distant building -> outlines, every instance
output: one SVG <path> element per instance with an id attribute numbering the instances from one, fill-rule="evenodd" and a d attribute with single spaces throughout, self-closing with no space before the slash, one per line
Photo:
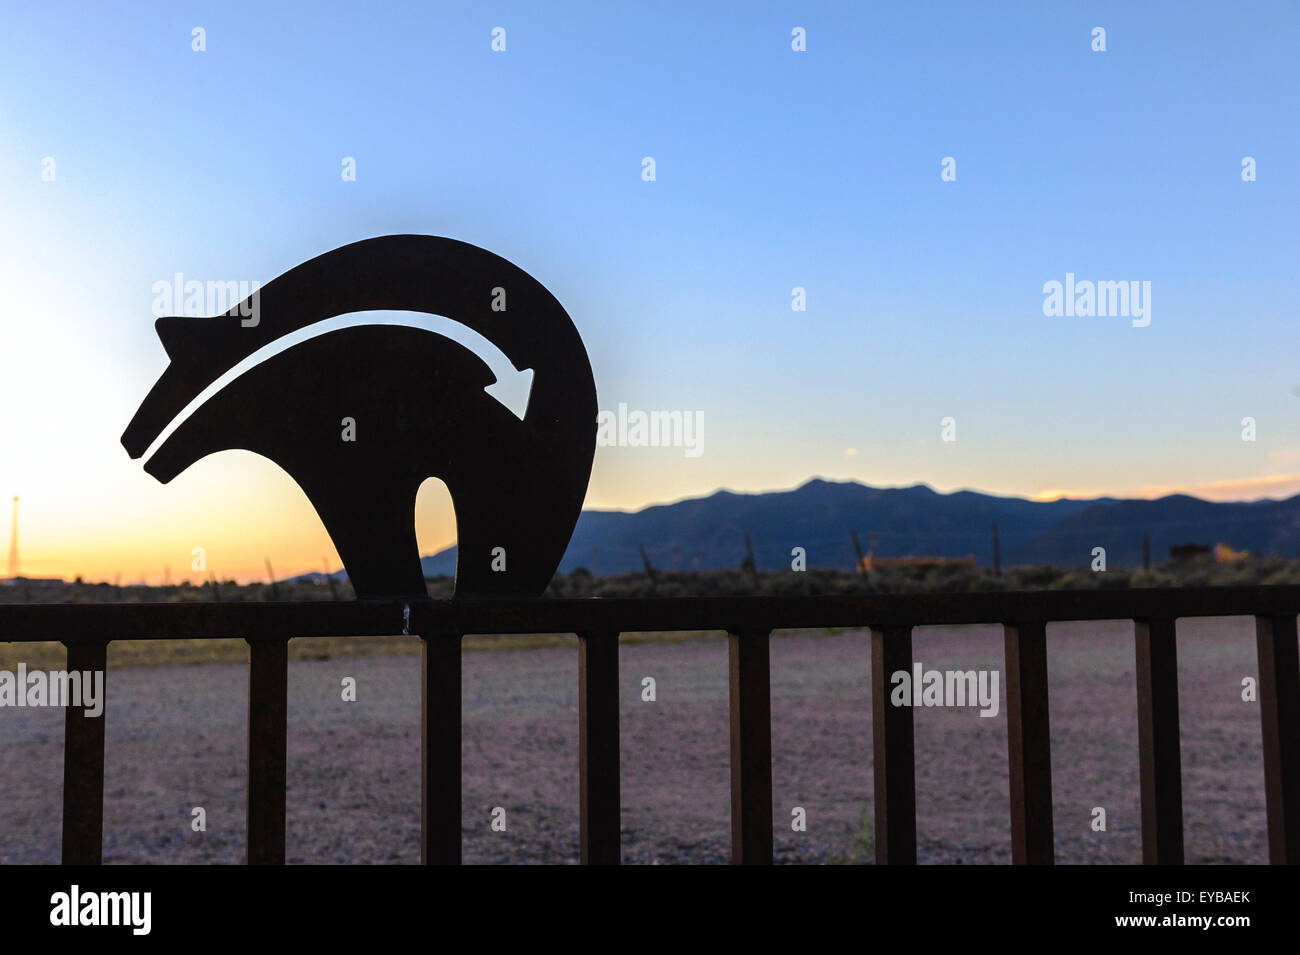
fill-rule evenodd
<path id="1" fill-rule="evenodd" d="M 1218 542 L 1212 546 L 1189 543 L 1170 547 L 1170 559 L 1176 563 L 1210 563 L 1221 564 L 1237 562 L 1249 557 L 1249 552 L 1236 550 L 1226 543 Z"/>
<path id="2" fill-rule="evenodd" d="M 19 576 L 15 577 L 0 578 L 0 585 L 9 586 L 29 586 L 39 588 L 49 588 L 63 586 L 66 582 L 63 578 L 51 577 L 32 577 Z"/>
<path id="3" fill-rule="evenodd" d="M 1249 557 L 1249 552 L 1235 550 L 1225 543 L 1216 543 L 1214 547 L 1214 559 L 1217 564 L 1231 563 L 1239 561 L 1245 558 Z"/>
<path id="4" fill-rule="evenodd" d="M 1170 546 L 1170 559 L 1176 563 L 1185 563 L 1208 562 L 1210 558 L 1211 548 L 1207 545 L 1189 543 Z"/>
<path id="5" fill-rule="evenodd" d="M 975 555 L 969 555 L 962 557 L 914 556 L 887 558 L 871 555 L 861 558 L 859 569 L 864 572 L 875 570 L 898 569 L 922 570 L 960 568 L 973 570 L 977 567 Z"/>

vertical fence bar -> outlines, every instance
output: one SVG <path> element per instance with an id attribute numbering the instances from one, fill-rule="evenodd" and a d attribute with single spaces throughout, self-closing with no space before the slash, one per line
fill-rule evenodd
<path id="1" fill-rule="evenodd" d="M 1135 621 L 1135 640 L 1143 855 L 1144 864 L 1181 865 L 1184 861 L 1184 839 L 1181 788 L 1180 739 L 1176 642 L 1176 622 L 1172 617 Z"/>
<path id="2" fill-rule="evenodd" d="M 74 865 L 98 865 L 102 863 L 105 729 L 106 709 L 97 717 L 88 717 L 84 707 L 67 706 L 65 713 L 65 731 L 62 842 L 62 863 Z M 66 643 L 68 672 L 79 671 L 84 674 L 104 673 L 104 691 L 106 695 L 106 652 L 108 640 L 85 643 Z"/>
<path id="3" fill-rule="evenodd" d="M 461 633 L 433 632 L 422 635 L 421 723 L 422 811 L 421 861 L 425 864 L 457 865 L 461 863 L 462 766 L 461 761 L 462 708 L 461 703 Z"/>
<path id="4" fill-rule="evenodd" d="M 285 861 L 287 758 L 287 637 L 257 635 L 246 638 L 250 648 L 249 683 L 247 811 L 247 860 L 250 865 L 283 865 Z"/>
<path id="5" fill-rule="evenodd" d="M 1018 864 L 1053 864 L 1054 846 L 1045 621 L 1022 621 L 1004 625 L 1008 716 L 1008 747 L 1013 863 Z"/>
<path id="6" fill-rule="evenodd" d="M 579 748 L 581 864 L 618 865 L 621 861 L 620 822 L 619 658 L 617 631 L 579 634 Z"/>
<path id="7" fill-rule="evenodd" d="M 772 864 L 773 854 L 769 632 L 764 630 L 729 632 L 729 657 L 731 809 L 733 864 Z"/>
<path id="8" fill-rule="evenodd" d="M 1274 864 L 1300 864 L 1300 652 L 1297 645 L 1297 620 L 1294 614 L 1274 616 L 1256 616 L 1260 705 L 1270 862 Z"/>
<path id="9" fill-rule="evenodd" d="M 910 705 L 895 706 L 891 701 L 892 675 L 899 671 L 911 674 L 913 664 L 911 627 L 871 629 L 873 730 L 873 751 L 875 855 L 877 864 L 916 864 L 917 858 L 913 711 Z"/>

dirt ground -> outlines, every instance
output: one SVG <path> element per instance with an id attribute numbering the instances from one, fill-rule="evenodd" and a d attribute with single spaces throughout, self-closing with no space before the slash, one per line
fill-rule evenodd
<path id="1" fill-rule="evenodd" d="M 117 863 L 238 863 L 244 855 L 246 666 L 211 665 L 110 669 L 106 718 L 105 861 Z M 289 681 L 288 859 L 295 863 L 418 863 L 419 854 L 419 664 L 409 655 L 291 662 Z M 578 856 L 577 655 L 573 648 L 465 653 L 463 660 L 463 844 L 466 863 L 569 863 Z M 729 857 L 727 651 L 721 636 L 687 643 L 626 645 L 621 648 L 622 827 L 625 863 L 725 863 Z M 869 636 L 856 632 L 778 636 L 772 640 L 773 794 L 777 861 L 786 863 L 869 862 L 872 768 Z M 1132 624 L 1104 623 L 1049 626 L 1052 757 L 1057 860 L 1064 863 L 1139 863 L 1140 827 Z M 1241 680 L 1257 675 L 1251 619 L 1182 621 L 1179 644 L 1184 810 L 1188 863 L 1267 861 L 1258 704 L 1241 700 Z M 997 669 L 1002 698 L 996 718 L 981 718 L 975 709 L 921 708 L 915 712 L 918 850 L 923 863 L 1006 863 L 1010 861 L 1004 673 L 999 627 L 919 628 L 913 654 L 928 669 Z M 3 708 L 0 716 L 0 863 L 59 861 L 63 711 Z M 357 679 L 357 702 L 342 702 L 343 678 Z M 642 678 L 656 679 L 656 702 L 641 700 Z M 206 832 L 190 830 L 195 806 L 206 810 Z M 790 827 L 794 807 L 806 810 L 807 832 Z M 505 809 L 505 832 L 490 827 L 496 807 Z M 1091 828 L 1096 807 L 1105 809 L 1106 831 Z"/>

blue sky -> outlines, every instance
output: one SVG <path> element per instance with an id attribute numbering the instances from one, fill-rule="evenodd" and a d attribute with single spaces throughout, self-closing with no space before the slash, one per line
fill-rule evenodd
<path id="1" fill-rule="evenodd" d="M 319 550 L 319 524 L 280 471 L 235 451 L 211 459 L 162 489 L 116 443 L 125 423 L 166 362 L 152 330 L 151 284 L 178 271 L 202 279 L 267 281 L 313 255 L 367 236 L 408 231 L 452 236 L 501 253 L 540 279 L 564 304 L 588 344 L 602 406 L 701 411 L 705 453 L 692 458 L 673 448 L 600 448 L 588 505 L 631 508 L 726 487 L 743 491 L 792 486 L 813 475 L 1015 494 L 1152 494 L 1179 487 L 1223 499 L 1300 492 L 1300 369 L 1293 358 L 1297 308 L 1300 8 L 1293 4 L 649 4 L 131 4 L 119 9 L 45 3 L 6 6 L 0 40 L 0 272 L 9 294 L 0 309 L 0 402 L 15 419 L 0 461 L 5 493 L 22 493 L 33 572 L 74 573 L 68 554 L 96 553 L 132 526 L 149 568 L 207 528 L 212 516 L 257 502 L 284 513 L 285 554 Z M 1045 318 L 1042 285 L 1069 272 L 1082 279 L 1151 281 L 1152 323 L 1143 329 L 1120 317 Z M 455 536 L 436 501 L 421 503 L 421 544 L 431 550 Z M 260 568 L 263 539 L 229 565 Z M 940 441 L 940 418 L 956 418 L 957 441 Z M 807 288 L 807 312 L 790 310 L 792 287 Z M 341 181 L 341 158 L 356 157 L 357 182 Z M 1256 158 L 1258 181 L 1242 182 L 1242 157 Z M 941 159 L 956 159 L 957 181 L 941 182 Z M 1257 419 L 1257 441 L 1240 440 L 1244 416 Z M 806 29 L 807 52 L 791 51 L 793 27 Z M 506 28 L 506 52 L 489 48 L 495 26 Z M 641 180 L 644 156 L 656 159 L 656 182 Z M 56 160 L 56 181 L 41 181 L 42 158 Z M 191 50 L 192 28 L 205 28 L 207 50 Z M 1091 50 L 1095 26 L 1106 28 L 1106 52 Z"/>

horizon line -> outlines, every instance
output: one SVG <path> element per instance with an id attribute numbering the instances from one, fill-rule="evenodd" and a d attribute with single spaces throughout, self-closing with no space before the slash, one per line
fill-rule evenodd
<path id="1" fill-rule="evenodd" d="M 1145 485 L 1127 492 L 1108 492 L 1051 488 L 1027 495 L 1000 493 L 964 486 L 942 490 L 923 480 L 905 484 L 871 484 L 857 478 L 838 478 L 815 474 L 792 486 L 751 490 L 739 490 L 720 486 L 709 491 L 685 495 L 671 500 L 650 502 L 634 508 L 582 507 L 583 512 L 610 514 L 637 514 L 656 507 L 666 507 L 690 501 L 704 500 L 723 492 L 741 497 L 795 492 L 813 482 L 841 485 L 853 485 L 874 490 L 904 490 L 920 487 L 942 496 L 960 493 L 971 493 L 998 499 L 1045 503 L 1066 500 L 1083 502 L 1148 500 L 1153 501 L 1174 496 L 1187 496 L 1209 503 L 1234 504 L 1277 503 L 1300 495 L 1300 474 L 1277 474 L 1254 478 L 1227 480 L 1186 485 Z M 1249 489 L 1289 486 L 1289 492 L 1275 496 L 1264 495 L 1244 496 Z M 434 546 L 420 557 L 433 557 L 457 546 L 457 539 Z M 81 574 L 43 575 L 29 579 L 73 581 Z M 314 568 L 280 577 L 280 581 L 319 572 Z M 145 577 L 122 586 L 152 586 Z M 252 574 L 244 578 L 228 577 L 242 584 L 257 579 Z M 7 575 L 0 580 L 14 579 Z"/>
<path id="2" fill-rule="evenodd" d="M 794 492 L 816 481 L 832 484 L 852 484 L 875 490 L 904 490 L 920 486 L 942 496 L 960 493 L 972 493 L 1002 499 L 1016 499 L 1040 503 L 1067 500 L 1085 502 L 1105 500 L 1156 500 L 1173 496 L 1188 496 L 1211 503 L 1239 503 L 1282 502 L 1300 494 L 1300 474 L 1278 474 L 1252 478 L 1206 482 L 1198 484 L 1144 485 L 1128 491 L 1111 491 L 1049 488 L 1029 494 L 992 491 L 965 485 L 943 489 L 926 481 L 903 483 L 872 484 L 857 478 L 838 478 L 815 474 L 794 485 L 745 490 L 719 486 L 708 491 L 692 493 L 668 500 L 653 501 L 629 508 L 607 507 L 583 507 L 584 511 L 633 514 L 655 507 L 669 506 L 690 501 L 707 499 L 720 493 L 747 496 Z M 1248 496 L 1208 496 L 1218 492 L 1226 495 L 1238 488 L 1243 495 L 1248 494 L 1248 489 L 1277 485 L 1292 485 L 1291 491 L 1274 496 L 1264 495 Z"/>

